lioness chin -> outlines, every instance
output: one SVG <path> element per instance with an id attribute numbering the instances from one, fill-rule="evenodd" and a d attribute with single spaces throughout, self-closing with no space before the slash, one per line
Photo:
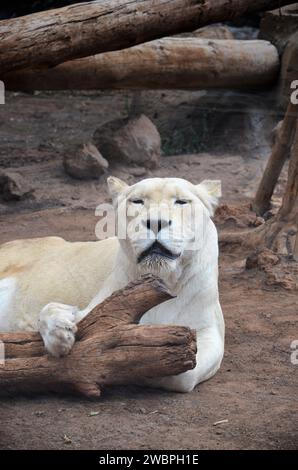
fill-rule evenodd
<path id="1" fill-rule="evenodd" d="M 224 322 L 218 295 L 218 250 L 217 233 L 211 217 L 221 191 L 219 181 L 203 181 L 199 186 L 178 178 L 158 178 L 146 179 L 131 186 L 116 178 L 109 177 L 108 184 L 117 216 L 118 236 L 95 242 L 69 242 L 57 237 L 50 237 L 9 242 L 0 247 L 0 331 L 39 330 L 49 353 L 57 357 L 69 354 L 75 340 L 76 324 L 95 306 L 116 290 L 147 273 L 159 275 L 176 297 L 148 311 L 141 319 L 141 323 L 152 324 L 173 324 L 187 326 L 197 331 L 197 364 L 195 368 L 179 375 L 147 380 L 148 385 L 181 392 L 191 391 L 199 383 L 212 377 L 221 365 L 224 349 Z"/>

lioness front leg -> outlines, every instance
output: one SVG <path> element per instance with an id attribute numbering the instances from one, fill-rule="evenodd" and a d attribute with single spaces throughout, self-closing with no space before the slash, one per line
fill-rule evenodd
<path id="1" fill-rule="evenodd" d="M 52 302 L 46 305 L 42 310 L 39 317 L 39 331 L 43 339 L 46 350 L 52 355 L 56 357 L 66 356 L 71 350 L 75 341 L 75 334 L 77 330 L 76 324 L 92 311 L 92 309 L 110 295 L 112 294 L 113 290 L 110 286 L 102 289 L 99 293 L 90 303 L 85 309 L 79 310 L 78 307 Z"/>
<path id="2" fill-rule="evenodd" d="M 56 357 L 66 356 L 70 352 L 75 340 L 75 334 L 77 330 L 76 323 L 80 320 L 79 309 L 73 306 L 53 302 L 46 305 L 42 310 L 39 317 L 39 331 L 43 339 L 46 350 L 52 355 Z"/>

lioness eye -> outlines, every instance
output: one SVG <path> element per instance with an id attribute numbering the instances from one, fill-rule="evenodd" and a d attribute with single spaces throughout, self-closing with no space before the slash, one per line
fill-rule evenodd
<path id="1" fill-rule="evenodd" d="M 188 203 L 189 202 L 184 200 L 178 199 L 175 201 L 175 204 L 182 205 L 184 205 Z"/>
<path id="2" fill-rule="evenodd" d="M 135 204 L 144 204 L 144 201 L 141 199 L 132 199 L 131 202 Z"/>

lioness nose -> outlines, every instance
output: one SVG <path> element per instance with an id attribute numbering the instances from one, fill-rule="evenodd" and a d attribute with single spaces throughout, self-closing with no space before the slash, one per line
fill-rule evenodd
<path id="1" fill-rule="evenodd" d="M 159 232 L 164 228 L 171 225 L 173 221 L 159 218 L 158 220 L 147 219 L 146 224 L 148 230 L 152 230 L 154 233 L 158 233 Z"/>

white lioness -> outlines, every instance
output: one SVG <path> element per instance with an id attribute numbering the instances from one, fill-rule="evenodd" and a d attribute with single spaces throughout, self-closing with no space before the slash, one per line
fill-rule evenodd
<path id="1" fill-rule="evenodd" d="M 142 324 L 172 324 L 189 326 L 197 331 L 197 364 L 195 368 L 179 375 L 150 380 L 147 384 L 179 392 L 189 392 L 199 383 L 212 377 L 221 365 L 224 349 L 224 322 L 218 296 L 218 246 L 216 229 L 211 219 L 220 191 L 220 181 L 203 181 L 199 186 L 178 178 L 158 178 L 146 179 L 131 186 L 111 176 L 108 180 L 109 189 L 118 217 L 118 226 L 122 230 L 125 223 L 125 236 L 108 238 L 97 242 L 69 242 L 57 237 L 50 237 L 9 242 L 0 247 L 0 331 L 39 330 L 49 353 L 57 357 L 68 354 L 75 341 L 76 324 L 95 306 L 116 290 L 147 273 L 152 273 L 161 277 L 176 297 L 148 311 L 141 320 Z M 125 206 L 124 216 L 118 215 Z"/>

